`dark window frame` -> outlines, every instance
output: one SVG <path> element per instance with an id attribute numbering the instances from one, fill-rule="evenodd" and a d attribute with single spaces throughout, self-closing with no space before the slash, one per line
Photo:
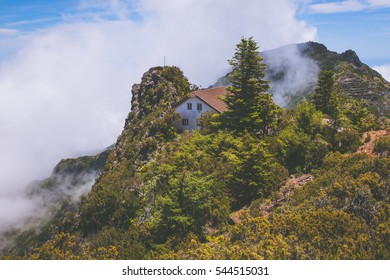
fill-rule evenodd
<path id="1" fill-rule="evenodd" d="M 182 121 L 182 126 L 188 126 L 189 124 L 189 119 L 185 118 L 183 118 Z"/>

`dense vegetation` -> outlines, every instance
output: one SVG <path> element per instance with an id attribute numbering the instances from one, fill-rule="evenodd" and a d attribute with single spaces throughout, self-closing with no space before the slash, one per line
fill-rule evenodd
<path id="1" fill-rule="evenodd" d="M 232 84 L 228 89 L 228 111 L 220 115 L 205 115 L 200 122 L 202 130 L 179 134 L 170 124 L 176 118 L 172 106 L 191 91 L 191 85 L 177 67 L 154 67 L 145 74 L 140 85 L 133 87 L 132 111 L 127 119 L 124 131 L 119 138 L 91 192 L 83 198 L 80 208 L 72 223 L 61 223 L 61 230 L 47 238 L 46 242 L 21 257 L 36 259 L 390 259 L 389 148 L 389 136 L 375 140 L 374 154 L 357 153 L 358 147 L 371 139 L 363 138 L 364 132 L 386 128 L 386 123 L 378 123 L 376 117 L 368 111 L 363 101 L 346 99 L 342 90 L 335 85 L 336 74 L 330 71 L 320 72 L 318 86 L 309 99 L 301 101 L 295 109 L 283 110 L 277 106 L 267 92 L 268 86 L 264 78 L 265 67 L 257 52 L 257 45 L 252 38 L 242 39 L 233 58 Z M 309 178 L 302 183 L 301 178 Z"/>

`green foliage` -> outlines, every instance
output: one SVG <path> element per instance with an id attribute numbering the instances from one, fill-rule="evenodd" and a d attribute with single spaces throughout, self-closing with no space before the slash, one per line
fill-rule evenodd
<path id="1" fill-rule="evenodd" d="M 160 257 L 164 259 L 198 259 L 205 260 L 210 259 L 219 260 L 262 259 L 287 259 L 290 255 L 286 241 L 281 235 L 272 235 L 270 231 L 271 229 L 271 223 L 264 217 L 251 217 L 244 211 L 240 222 L 230 227 L 228 231 L 222 235 L 214 236 L 210 236 L 206 243 L 200 241 L 196 237 L 190 236 L 180 244 L 179 249 L 175 252 L 167 250 L 160 252 Z"/>
<path id="2" fill-rule="evenodd" d="M 311 96 L 312 101 L 315 105 L 316 109 L 330 116 L 331 119 L 333 120 L 334 128 L 337 129 L 337 126 L 336 126 L 340 116 L 340 101 L 341 91 L 335 80 L 334 76 L 334 72 L 330 71 L 320 71 L 318 78 L 318 84 L 314 92 Z"/>
<path id="3" fill-rule="evenodd" d="M 335 134 L 334 141 L 336 145 L 336 150 L 337 150 L 343 153 L 350 152 L 355 152 L 360 145 L 362 144 L 361 141 L 361 135 L 356 131 L 352 129 L 343 129 Z"/>
<path id="4" fill-rule="evenodd" d="M 289 120 L 284 129 L 281 130 L 280 133 L 271 139 L 271 151 L 275 153 L 279 159 L 288 169 L 290 173 L 301 172 L 308 172 L 321 166 L 324 158 L 331 149 L 330 141 L 328 135 L 327 126 L 323 123 L 324 115 L 316 109 L 314 104 L 303 100 L 297 107 L 284 117 L 289 119 Z"/>
<path id="5" fill-rule="evenodd" d="M 202 240 L 208 228 L 220 229 L 226 224 L 231 208 L 236 209 L 250 203 L 253 199 L 269 196 L 287 176 L 286 170 L 277 162 L 270 153 L 266 144 L 248 133 L 241 137 L 237 137 L 227 132 L 205 135 L 197 132 L 190 134 L 186 132 L 173 142 L 166 144 L 157 157 L 142 168 L 143 176 L 145 182 L 140 209 L 149 209 L 146 214 L 143 210 L 141 215 L 150 228 L 154 241 L 159 244 L 169 242 L 175 246 L 189 234 L 194 234 Z"/>
<path id="6" fill-rule="evenodd" d="M 184 75 L 180 68 L 173 66 L 165 66 L 167 67 L 163 67 L 160 73 L 162 77 L 166 79 L 168 81 L 175 87 L 176 91 L 185 94 L 190 92 L 191 85 L 189 84 L 188 80 Z M 191 87 L 194 88 L 194 86 Z"/>
<path id="7" fill-rule="evenodd" d="M 144 169 L 147 185 L 144 202 L 152 211 L 152 229 L 157 242 L 165 242 L 169 236 L 175 236 L 179 239 L 192 232 L 202 237 L 206 224 L 214 224 L 223 223 L 229 210 L 229 201 L 223 190 L 223 185 L 217 179 L 220 164 L 219 159 L 215 160 L 211 152 L 212 140 L 211 136 L 204 136 L 194 131 L 193 135 L 185 133 L 177 140 L 165 146 L 155 161 L 150 162 Z"/>
<path id="8" fill-rule="evenodd" d="M 375 140 L 374 145 L 374 151 L 382 156 L 388 156 L 390 151 L 390 136 L 383 136 L 385 137 L 381 137 Z"/>
<path id="9" fill-rule="evenodd" d="M 247 94 L 240 97 L 242 98 L 231 95 L 228 96 L 227 101 L 229 108 L 240 108 L 240 106 L 244 106 L 243 102 L 247 101 L 248 102 L 260 92 L 268 91 L 269 87 L 268 82 L 264 80 L 265 76 L 265 70 L 266 66 L 262 61 L 263 59 L 259 56 L 257 43 L 253 40 L 253 36 L 248 39 L 244 38 L 241 38 L 241 42 L 236 45 L 236 51 L 233 57 L 229 62 L 233 69 L 233 70 L 229 77 L 232 87 L 229 89 L 232 94 Z M 235 102 L 238 100 L 242 100 L 242 102 Z"/>
<path id="10" fill-rule="evenodd" d="M 325 161 L 323 169 L 316 172 L 318 176 L 315 182 L 309 183 L 297 196 L 294 204 L 299 205 L 303 205 L 304 200 L 317 207 L 331 207 L 335 209 L 341 209 L 350 213 L 358 215 L 370 224 L 377 211 L 377 207 L 382 207 L 389 202 L 389 194 L 386 186 L 389 181 L 386 170 L 389 168 L 389 161 L 367 156 L 363 154 L 358 154 L 349 156 L 341 157 L 339 153 L 335 153 L 328 156 Z"/>
<path id="11" fill-rule="evenodd" d="M 372 114 L 370 112 L 367 107 L 367 102 L 361 101 L 355 100 L 357 99 L 352 99 L 347 105 L 344 111 L 344 115 L 347 117 L 353 128 L 357 129 L 359 132 L 363 132 L 368 131 L 375 128 L 376 124 L 376 117 Z"/>
<path id="12" fill-rule="evenodd" d="M 219 115 L 210 111 L 205 111 L 207 112 L 202 113 L 200 117 L 198 118 L 197 123 L 197 124 L 200 128 L 200 132 L 205 135 L 218 132 L 220 124 L 219 122 L 218 124 Z"/>
<path id="13" fill-rule="evenodd" d="M 169 193 L 157 196 L 155 201 L 156 205 L 155 226 L 154 230 L 159 237 L 159 241 L 164 240 L 166 237 L 174 235 L 180 238 L 186 236 L 190 231 L 201 237 L 204 233 L 205 227 L 208 223 L 212 223 L 216 225 L 227 219 L 226 214 L 229 210 L 227 198 L 218 184 L 211 176 L 198 178 L 198 176 L 184 174 L 182 178 L 173 178 L 169 179 L 170 187 Z"/>
<path id="14" fill-rule="evenodd" d="M 42 246 L 35 249 L 33 254 L 31 255 L 30 259 L 35 260 L 78 260 L 99 259 L 101 260 L 116 259 L 118 254 L 115 246 L 110 246 L 109 248 L 101 247 L 94 249 L 90 247 L 87 243 L 83 243 L 79 238 L 73 235 L 66 233 L 61 232 L 53 239 L 47 242 Z"/>
<path id="15" fill-rule="evenodd" d="M 208 237 L 207 242 L 202 242 L 192 237 L 185 241 L 174 251 L 161 252 L 162 258 L 201 259 L 387 259 L 390 253 L 389 248 L 390 225 L 388 216 L 390 209 L 389 205 L 388 176 L 389 160 L 363 155 L 352 155 L 340 157 L 339 152 L 327 156 L 323 168 L 315 172 L 316 179 L 297 190 L 290 200 L 276 208 L 267 216 L 262 215 L 256 208 L 260 206 L 257 202 L 251 207 L 251 211 L 240 210 L 241 214 L 236 214 L 236 223 L 219 234 Z"/>
<path id="16" fill-rule="evenodd" d="M 277 150 L 279 155 L 282 159 L 285 166 L 289 169 L 290 173 L 294 173 L 294 171 L 303 171 L 307 172 L 314 168 L 320 167 L 324 158 L 329 150 L 329 144 L 320 138 L 310 139 L 306 134 L 295 131 L 293 128 L 288 128 L 283 130 L 276 139 L 276 144 L 274 148 Z"/>
<path id="17" fill-rule="evenodd" d="M 319 209 L 313 209 L 297 212 L 288 212 L 281 214 L 275 214 L 270 217 L 270 222 L 274 224 L 270 232 L 275 235 L 282 235 L 287 241 L 288 250 L 290 253 L 289 258 L 294 259 L 356 259 L 371 258 L 370 245 L 367 240 L 369 233 L 368 226 L 359 218 L 340 210 L 336 210 L 329 208 L 321 208 Z"/>
<path id="18" fill-rule="evenodd" d="M 89 242 L 93 248 L 108 248 L 115 247 L 117 252 L 116 259 L 143 259 L 147 253 L 149 244 L 150 233 L 148 228 L 141 224 L 137 224 L 128 229 L 119 229 L 115 227 L 105 227 L 96 234 L 89 236 Z"/>
<path id="19" fill-rule="evenodd" d="M 298 129 L 312 138 L 314 138 L 317 134 L 321 132 L 322 125 L 322 121 L 324 117 L 322 113 L 316 109 L 314 104 L 310 103 L 305 100 L 298 104 L 298 105 L 294 111 L 294 118 L 296 122 Z"/>
<path id="20" fill-rule="evenodd" d="M 86 233 L 90 233 L 95 232 L 107 225 L 114 225 L 120 228 L 127 228 L 129 219 L 134 218 L 139 205 L 138 191 L 129 189 L 131 190 L 125 188 L 126 185 L 122 185 L 122 188 L 116 187 L 115 183 L 121 181 L 114 177 L 112 183 L 105 185 L 108 187 L 103 187 L 102 185 L 107 178 L 99 182 L 99 185 L 96 185 L 93 192 L 89 193 L 88 197 L 82 200 L 82 204 L 80 210 L 80 228 Z"/>
<path id="21" fill-rule="evenodd" d="M 139 86 L 139 90 L 133 93 L 132 109 L 139 112 L 137 117 L 145 117 L 147 115 L 163 108 L 171 108 L 185 96 L 190 92 L 190 84 L 187 79 L 179 68 L 174 66 L 167 66 L 165 67 L 156 67 L 151 69 L 145 73 Z M 135 120 L 129 116 L 129 117 L 125 124 Z"/>
<path id="22" fill-rule="evenodd" d="M 54 169 L 52 175 L 57 177 L 62 176 L 70 175 L 76 179 L 71 181 L 76 181 L 77 176 L 82 175 L 89 172 L 95 172 L 103 167 L 107 160 L 108 155 L 111 150 L 106 150 L 94 156 L 85 156 L 74 159 L 64 159 L 59 162 Z M 72 183 L 77 184 L 77 181 Z"/>
<path id="23" fill-rule="evenodd" d="M 232 85 L 227 88 L 228 92 L 225 97 L 225 101 L 227 105 L 227 111 L 221 114 L 220 127 L 224 127 L 236 132 L 242 132 L 246 131 L 261 135 L 268 135 L 273 133 L 276 127 L 281 114 L 281 110 L 272 100 L 271 95 L 265 93 L 269 90 L 268 81 L 264 80 L 265 76 L 265 66 L 258 52 L 258 48 L 257 43 L 251 38 L 242 38 L 240 43 L 236 47 L 236 51 L 233 57 L 229 62 L 233 69 L 232 73 L 228 76 Z"/>
<path id="24" fill-rule="evenodd" d="M 232 142 L 234 148 L 221 153 L 228 164 L 226 179 L 232 196 L 234 200 L 233 207 L 235 209 L 246 205 L 256 198 L 269 196 L 272 191 L 276 189 L 279 185 L 287 176 L 285 168 L 275 161 L 266 144 L 261 141 L 256 141 L 254 137 L 249 134 L 246 134 L 239 138 L 235 138 Z"/>

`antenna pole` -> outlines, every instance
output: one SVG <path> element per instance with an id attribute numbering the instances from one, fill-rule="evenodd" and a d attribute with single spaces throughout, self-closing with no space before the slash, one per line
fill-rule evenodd
<path id="1" fill-rule="evenodd" d="M 164 68 L 166 65 L 166 57 L 164 55 Z"/>

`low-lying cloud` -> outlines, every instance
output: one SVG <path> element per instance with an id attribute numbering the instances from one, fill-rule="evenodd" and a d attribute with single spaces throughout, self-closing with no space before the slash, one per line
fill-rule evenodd
<path id="1" fill-rule="evenodd" d="M 299 92 L 308 88 L 311 89 L 316 85 L 319 68 L 316 62 L 308 57 L 303 55 L 302 52 L 297 45 L 291 45 L 279 48 L 277 52 L 272 51 L 272 53 L 266 52 L 264 54 L 265 61 L 267 65 L 268 70 L 275 75 L 280 75 L 280 79 L 274 79 L 270 84 L 271 90 L 275 103 L 282 107 L 288 106 L 291 98 Z"/>
<path id="2" fill-rule="evenodd" d="M 374 66 L 372 68 L 381 74 L 383 78 L 390 82 L 390 64 L 384 64 L 386 65 Z"/>
<path id="3" fill-rule="evenodd" d="M 30 211 L 29 206 L 12 194 L 21 194 L 29 181 L 48 176 L 52 168 L 61 158 L 68 157 L 80 152 L 103 148 L 115 142 L 123 127 L 123 123 L 130 109 L 132 83 L 139 82 L 142 74 L 152 66 L 161 65 L 165 55 L 167 64 L 179 66 L 192 83 L 207 86 L 215 82 L 224 72 L 227 67 L 227 61 L 233 54 L 235 45 L 242 36 L 253 36 L 264 51 L 284 44 L 316 40 L 316 29 L 295 18 L 295 1 L 286 0 L 272 1 L 244 0 L 196 0 L 93 1 L 83 0 L 74 13 L 64 15 L 62 23 L 33 33 L 17 32 L 18 25 L 9 30 L 1 28 L 0 45 L 8 54 L 12 49 L 12 55 L 1 54 L 0 66 L 0 201 L 10 215 L 1 217 L 0 227 L 4 227 L 12 221 Z"/>
<path id="4" fill-rule="evenodd" d="M 63 206 L 76 208 L 80 201 L 81 196 L 87 194 L 94 183 L 97 176 L 97 171 L 90 171 L 78 175 L 66 174 L 53 174 L 50 179 L 50 183 L 46 181 L 36 181 L 29 184 L 26 189 L 0 196 L 0 258 L 3 250 L 12 245 L 19 233 L 23 233 L 23 230 L 29 229 L 33 229 L 39 232 L 42 225 L 56 215 L 57 215 Z M 15 209 L 18 211 L 10 211 L 10 209 Z M 51 187 L 46 187 L 48 183 Z"/>

